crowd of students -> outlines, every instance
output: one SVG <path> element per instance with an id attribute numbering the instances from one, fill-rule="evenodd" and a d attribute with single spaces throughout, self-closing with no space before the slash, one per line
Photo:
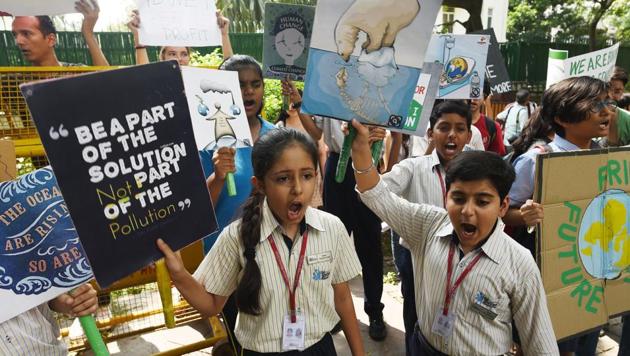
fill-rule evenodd
<path id="1" fill-rule="evenodd" d="M 334 178 L 347 126 L 340 121 L 300 113 L 301 93 L 289 79 L 282 82 L 283 94 L 290 98 L 290 108 L 278 128 L 261 116 L 264 99 L 264 84 L 261 66 L 252 57 L 233 54 L 228 35 L 229 20 L 217 13 L 225 60 L 219 69 L 238 72 L 244 106 L 255 146 L 199 152 L 221 232 L 204 239 L 206 256 L 194 275 L 187 272 L 178 254 L 158 239 L 175 286 L 192 306 L 206 316 L 223 312 L 230 331 L 230 346 L 238 355 L 336 355 L 330 332 L 342 328 L 353 355 L 365 354 L 347 281 L 362 275 L 364 291 L 364 310 L 370 319 L 369 336 L 377 341 L 386 338 L 387 329 L 383 319 L 383 261 L 381 219 L 392 228 L 392 246 L 401 281 L 406 354 L 411 355 L 498 355 L 515 351 L 529 355 L 594 354 L 600 330 L 556 344 L 540 273 L 532 256 L 534 240 L 527 227 L 538 225 L 544 217 L 542 206 L 532 200 L 536 154 L 630 144 L 630 118 L 623 110 L 623 89 L 629 77 L 618 67 L 609 84 L 586 76 L 563 80 L 545 91 L 538 106 L 531 105 L 529 92 L 519 90 L 516 101 L 494 120 L 484 114 L 483 100 L 452 100 L 436 103 L 425 138 L 410 138 L 392 132 L 383 166 L 373 162 L 370 145 L 386 137 L 386 130 L 351 121 L 357 132 L 344 181 L 338 184 Z M 96 310 L 96 291 L 88 284 L 0 325 L 0 353 L 16 355 L 53 355 L 66 353 L 49 309 L 81 316 Z M 38 66 L 63 66 L 54 53 L 56 33 L 49 17 L 16 17 L 13 22 L 15 41 L 27 60 Z M 82 0 L 76 6 L 85 15 L 83 31 L 95 65 L 108 65 L 91 32 L 99 12 L 95 2 Z M 162 47 L 159 60 L 176 60 L 182 65 L 189 65 L 190 48 Z M 138 43 L 139 14 L 134 12 L 128 25 L 134 34 L 137 64 L 148 63 L 145 45 Z M 234 173 L 238 196 L 228 197 L 225 180 L 228 173 Z M 625 323 L 619 355 L 627 354 L 630 321 Z"/>

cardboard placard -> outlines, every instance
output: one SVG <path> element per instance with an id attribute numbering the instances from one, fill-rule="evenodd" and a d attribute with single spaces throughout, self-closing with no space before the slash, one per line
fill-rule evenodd
<path id="1" fill-rule="evenodd" d="M 482 99 L 487 56 L 490 40 L 490 35 L 472 35 L 434 34 L 428 47 L 425 59 L 428 62 L 437 62 L 444 66 L 439 85 L 438 99 Z"/>
<path id="2" fill-rule="evenodd" d="M 92 277 L 92 272 L 62 196 L 51 168 L 46 167 L 22 176 L 17 180 L 0 183 L 0 306 L 0 323 L 56 297 L 84 283 Z"/>
<path id="3" fill-rule="evenodd" d="M 251 147 L 253 143 L 245 111 L 237 72 L 202 68 L 182 67 L 182 74 L 191 117 L 193 130 L 198 150 L 214 150 L 218 147 Z"/>
<path id="4" fill-rule="evenodd" d="M 172 1 L 154 0 L 136 0 L 138 9 L 141 19 L 141 23 L 138 34 L 140 43 L 144 45 L 169 46 L 190 46 L 194 47 L 209 46 L 221 46 L 221 34 L 217 24 L 215 0 Z"/>
<path id="5" fill-rule="evenodd" d="M 0 11 L 7 13 L 14 16 L 26 16 L 49 15 L 56 15 L 72 13 L 76 13 L 78 12 L 75 8 L 75 4 L 76 0 L 49 0 L 45 1 L 37 0 L 21 0 L 17 1 L 3 1 L 0 5 Z"/>
<path id="6" fill-rule="evenodd" d="M 544 206 L 545 216 L 537 237 L 537 256 L 548 301 L 548 306 L 557 340 L 564 339 L 607 323 L 608 318 L 630 310 L 630 220 L 630 147 L 617 149 L 551 153 L 539 155 L 537 159 L 535 197 Z"/>
<path id="7" fill-rule="evenodd" d="M 379 125 L 398 131 L 403 127 L 424 60 L 424 55 L 441 1 L 437 0 L 386 0 L 380 1 L 320 0 L 317 4 L 307 68 L 302 110 L 309 113 L 348 121 L 354 118 L 364 123 Z"/>
<path id="8" fill-rule="evenodd" d="M 16 178 L 17 174 L 16 157 L 15 146 L 12 140 L 0 140 L 0 182 L 11 180 Z"/>
<path id="9" fill-rule="evenodd" d="M 179 66 L 174 60 L 28 84 L 21 87 L 76 227 L 100 287 L 106 288 L 117 280 L 162 257 L 155 244 L 156 238 L 163 238 L 175 251 L 216 231 L 217 225 L 199 160 Z"/>
<path id="10" fill-rule="evenodd" d="M 293 80 L 303 81 L 305 77 L 309 47 L 315 12 L 315 6 L 293 5 L 267 2 L 265 6 L 265 32 L 263 38 L 263 73 L 266 78 L 279 79 L 285 79 L 288 75 Z"/>
<path id="11" fill-rule="evenodd" d="M 441 73 L 442 73 L 442 64 L 425 62 L 423 66 L 410 106 L 407 117 L 404 123 L 403 129 L 401 132 L 418 136 L 424 136 L 426 133 L 430 117 L 435 101 Z"/>
<path id="12" fill-rule="evenodd" d="M 497 95 L 509 93 L 513 90 L 511 82 L 505 63 L 504 59 L 500 51 L 499 45 L 493 28 L 475 32 L 472 34 L 482 34 L 490 36 L 490 44 L 487 57 L 485 75 L 486 79 L 489 82 L 491 93 Z"/>

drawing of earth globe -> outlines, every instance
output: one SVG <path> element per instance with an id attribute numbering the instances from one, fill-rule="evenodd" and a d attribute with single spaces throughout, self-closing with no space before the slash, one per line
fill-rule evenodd
<path id="1" fill-rule="evenodd" d="M 582 263 L 588 274 L 596 278 L 605 279 L 614 279 L 620 276 L 622 272 L 630 266 L 630 195 L 621 190 L 611 189 L 597 196 L 588 206 L 584 214 L 580 225 L 578 245 L 579 253 Z"/>
<path id="2" fill-rule="evenodd" d="M 468 64 L 465 58 L 459 57 L 455 57 L 450 60 L 447 67 L 445 74 L 448 82 L 453 82 L 458 80 L 464 77 L 468 74 Z"/>

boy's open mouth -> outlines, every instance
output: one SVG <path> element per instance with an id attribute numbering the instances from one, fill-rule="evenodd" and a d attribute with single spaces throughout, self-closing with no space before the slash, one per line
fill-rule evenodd
<path id="1" fill-rule="evenodd" d="M 250 108 L 254 106 L 255 104 L 255 100 L 244 100 L 244 105 L 246 108 L 250 107 Z"/>
<path id="2" fill-rule="evenodd" d="M 460 224 L 462 231 L 463 236 L 469 238 L 473 236 L 477 230 L 476 226 L 466 223 L 462 223 Z"/>
<path id="3" fill-rule="evenodd" d="M 606 121 L 601 122 L 599 126 L 600 126 L 601 129 L 605 129 L 608 128 L 610 121 L 608 120 L 604 120 Z"/>
<path id="4" fill-rule="evenodd" d="M 457 149 L 457 145 L 455 143 L 451 142 L 450 142 L 445 145 L 445 149 L 448 151 L 456 151 Z"/>
<path id="5" fill-rule="evenodd" d="M 302 211 L 303 205 L 301 202 L 294 202 L 289 205 L 288 214 L 288 216 L 291 220 L 300 218 L 300 212 Z"/>

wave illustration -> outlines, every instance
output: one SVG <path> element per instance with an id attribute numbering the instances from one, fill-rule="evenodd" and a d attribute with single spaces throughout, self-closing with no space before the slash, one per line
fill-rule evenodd
<path id="1" fill-rule="evenodd" d="M 14 290 L 17 294 L 26 294 L 24 295 L 40 294 L 46 291 L 51 288 L 52 284 L 50 279 L 44 277 L 36 276 L 30 276 L 23 279 L 16 284 Z"/>
<path id="2" fill-rule="evenodd" d="M 6 271 L 4 267 L 0 266 L 0 287 L 6 287 L 11 286 L 13 282 L 13 278 L 11 276 L 7 275 L 5 275 Z"/>
<path id="3" fill-rule="evenodd" d="M 58 274 L 53 280 L 56 286 L 65 287 L 70 287 L 78 284 L 92 277 L 92 271 L 87 259 L 83 256 L 76 264 L 72 264 L 66 267 L 64 271 Z"/>
<path id="4" fill-rule="evenodd" d="M 63 251 L 67 249 L 68 245 L 75 245 L 79 243 L 79 237 L 72 239 L 66 241 L 62 247 L 55 246 L 51 246 L 44 250 L 45 249 L 39 249 L 36 253 L 40 256 L 46 256 L 51 255 L 58 251 Z M 74 229 L 66 229 L 63 231 L 74 231 L 76 236 L 76 229 L 72 228 Z"/>
<path id="5" fill-rule="evenodd" d="M 54 178 L 53 172 L 50 166 L 48 166 L 35 171 L 30 174 L 25 175 L 16 180 L 4 183 L 5 184 L 0 185 L 0 201 L 7 203 L 17 194 L 21 194 L 26 192 L 30 189 L 36 188 L 37 186 L 42 185 Z"/>

